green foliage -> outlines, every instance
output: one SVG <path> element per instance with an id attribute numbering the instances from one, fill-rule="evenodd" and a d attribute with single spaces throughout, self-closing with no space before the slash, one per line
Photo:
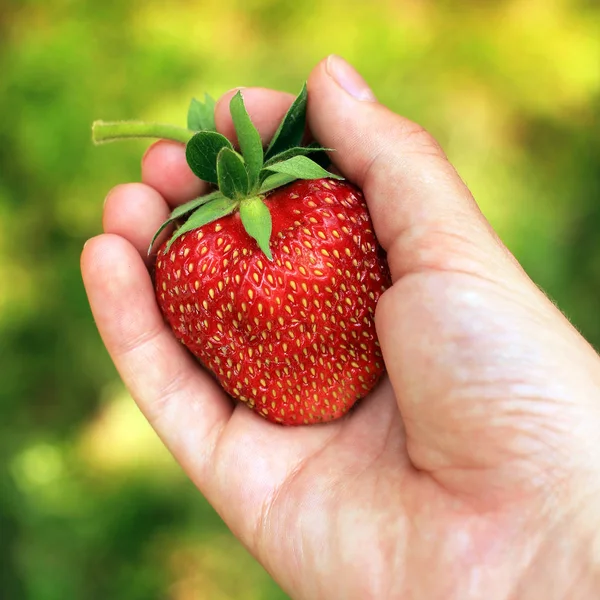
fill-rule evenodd
<path id="1" fill-rule="evenodd" d="M 248 181 L 248 189 L 253 191 L 257 182 L 260 171 L 263 164 L 263 150 L 261 138 L 256 128 L 252 122 L 247 112 L 241 93 L 238 91 L 231 100 L 230 109 L 232 119 L 245 163 L 247 171 Z"/>
<path id="2" fill-rule="evenodd" d="M 335 179 L 344 179 L 341 176 L 328 172 L 310 159 L 305 156 L 295 156 L 286 160 L 272 164 L 264 169 L 270 171 L 294 177 L 296 179 L 317 179 L 327 177 Z"/>
<path id="3" fill-rule="evenodd" d="M 268 159 L 277 154 L 291 148 L 299 146 L 305 131 L 306 114 L 308 97 L 306 84 L 305 83 L 300 92 L 290 107 L 268 146 L 266 153 L 266 158 Z"/>
<path id="4" fill-rule="evenodd" d="M 165 452 L 123 390 L 96 331 L 81 284 L 78 260 L 83 241 L 101 231 L 102 197 L 116 183 L 139 180 L 139 163 L 146 141 L 96 147 L 90 144 L 89 124 L 95 119 L 138 118 L 184 126 L 188 98 L 208 90 L 215 97 L 239 85 L 260 85 L 294 92 L 318 60 L 333 51 L 356 63 L 382 102 L 424 125 L 437 136 L 499 234 L 531 275 L 596 347 L 600 347 L 600 135 L 597 117 L 600 107 L 600 8 L 597 3 L 570 0 L 474 2 L 350 1 L 223 0 L 213 3 L 140 1 L 77 2 L 21 0 L 0 6 L 0 111 L 0 159 L 0 579 L 3 598 L 43 600 L 74 598 L 121 600 L 188 597 L 261 599 L 285 597 L 240 546 Z"/>
<path id="5" fill-rule="evenodd" d="M 223 148 L 219 153 L 216 160 L 219 190 L 227 197 L 236 200 L 240 200 L 248 195 L 249 187 L 248 174 L 243 159 L 238 153 L 231 149 L 227 148 Z"/>
<path id="6" fill-rule="evenodd" d="M 224 198 L 223 194 L 218 190 L 215 191 L 190 201 L 177 207 L 173 210 L 168 218 L 155 233 L 150 243 L 148 250 L 149 255 L 152 251 L 155 243 L 160 234 L 169 226 L 173 224 L 180 219 L 186 218 L 194 211 L 213 200 Z"/>
<path id="7" fill-rule="evenodd" d="M 304 147 L 297 147 L 297 146 L 290 148 L 272 156 L 269 160 L 265 161 L 264 166 L 266 168 L 276 163 L 284 161 L 296 156 L 311 156 L 314 161 L 317 155 L 326 153 L 326 151 L 334 151 L 329 148 L 324 148 L 317 144 L 312 143 Z"/>
<path id="8" fill-rule="evenodd" d="M 211 129 L 202 130 L 191 137 L 186 143 L 186 158 L 191 170 L 202 179 L 214 183 L 215 175 L 221 197 L 218 201 L 198 199 L 175 209 L 154 235 L 150 245 L 151 250 L 158 235 L 169 225 L 190 212 L 190 207 L 201 206 L 198 210 L 189 214 L 188 221 L 176 230 L 165 250 L 181 235 L 231 213 L 241 204 L 241 220 L 249 235 L 254 238 L 269 260 L 273 260 L 270 249 L 270 237 L 272 230 L 271 217 L 265 204 L 255 194 L 269 191 L 298 179 L 343 178 L 329 172 L 307 155 L 326 155 L 325 150 L 315 141 L 306 148 L 298 147 L 306 127 L 307 89 L 305 84 L 282 120 L 270 145 L 277 148 L 277 152 L 265 165 L 261 137 L 246 109 L 241 91 L 237 92 L 230 101 L 230 113 L 242 155 L 235 151 L 227 138 Z M 188 126 L 214 125 L 214 116 L 210 117 L 207 112 L 214 108 L 214 102 L 207 100 L 205 105 L 193 100 L 188 113 Z M 119 123 L 102 127 L 109 131 L 109 139 L 117 139 Z M 130 137 L 130 123 L 121 123 L 125 137 Z M 94 142 L 98 139 L 96 122 L 94 126 Z M 153 125 L 149 124 L 147 129 L 152 131 Z"/>
<path id="9" fill-rule="evenodd" d="M 245 229 L 249 235 L 255 239 L 261 249 L 269 260 L 272 260 L 272 255 L 270 249 L 270 239 L 272 231 L 272 222 L 270 212 L 266 205 L 259 197 L 255 197 L 242 201 L 240 208 L 240 216 Z"/>
<path id="10" fill-rule="evenodd" d="M 118 121 L 108 122 L 100 120 L 96 120 L 92 125 L 92 142 L 98 145 L 124 138 L 143 138 L 168 139 L 184 143 L 187 143 L 193 135 L 193 130 L 167 124 L 147 123 L 139 121 Z"/>
<path id="11" fill-rule="evenodd" d="M 267 176 L 262 183 L 259 189 L 260 193 L 265 193 L 289 183 L 298 179 L 295 174 L 279 173 L 275 173 Z"/>
<path id="12" fill-rule="evenodd" d="M 205 225 L 232 213 L 240 203 L 219 193 L 215 198 L 201 205 L 189 218 L 183 225 L 176 230 L 170 240 L 165 250 L 168 251 L 172 243 L 179 237 L 188 232 Z M 225 148 L 223 151 L 233 152 Z"/>
<path id="13" fill-rule="evenodd" d="M 192 171 L 200 178 L 206 181 L 214 184 L 218 184 L 217 162 L 217 158 L 222 149 L 227 148 L 233 151 L 233 147 L 230 141 L 220 133 L 209 131 L 201 131 L 193 136 L 186 145 L 186 159 Z"/>
<path id="14" fill-rule="evenodd" d="M 195 131 L 205 130 L 212 131 L 216 131 L 214 112 L 215 108 L 215 100 L 209 95 L 205 93 L 205 101 L 201 102 L 194 98 L 192 100 L 188 110 L 187 125 L 188 129 Z"/>

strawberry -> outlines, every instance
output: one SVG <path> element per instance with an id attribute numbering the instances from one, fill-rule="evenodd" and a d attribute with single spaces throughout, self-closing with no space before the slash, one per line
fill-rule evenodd
<path id="1" fill-rule="evenodd" d="M 159 306 L 178 338 L 215 374 L 227 392 L 270 420 L 294 425 L 338 418 L 372 388 L 384 369 L 373 320 L 377 300 L 390 281 L 375 237 L 362 194 L 348 183 L 327 179 L 297 181 L 270 193 L 264 200 L 271 214 L 273 229 L 271 245 L 272 260 L 268 260 L 245 230 L 238 212 L 179 236 L 166 254 L 159 250 L 156 268 L 156 284 Z"/>
<path id="2" fill-rule="evenodd" d="M 310 424 L 338 419 L 373 388 L 385 369 L 374 325 L 375 306 L 391 280 L 383 251 L 377 242 L 362 191 L 322 167 L 326 150 L 317 145 L 299 146 L 304 130 L 307 95 L 305 86 L 288 112 L 266 151 L 245 109 L 240 91 L 232 99 L 230 108 L 242 154 L 214 129 L 214 103 L 208 96 L 204 103 L 193 100 L 188 115 L 188 130 L 137 123 L 95 123 L 95 138 L 101 141 L 133 135 L 151 135 L 186 141 L 187 162 L 194 173 L 215 185 L 217 189 L 174 210 L 153 238 L 149 251 L 165 228 L 175 223 L 176 231 L 158 249 L 154 271 L 158 305 L 176 337 L 214 374 L 226 392 L 272 422 L 288 425 Z"/>

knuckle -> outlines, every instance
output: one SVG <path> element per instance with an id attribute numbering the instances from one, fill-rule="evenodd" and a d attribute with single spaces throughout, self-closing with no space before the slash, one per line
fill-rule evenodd
<path id="1" fill-rule="evenodd" d="M 432 134 L 421 125 L 407 119 L 402 118 L 400 122 L 399 131 L 399 138 L 405 146 L 409 147 L 412 152 L 416 154 L 422 154 L 445 158 L 445 154 L 440 144 Z"/>

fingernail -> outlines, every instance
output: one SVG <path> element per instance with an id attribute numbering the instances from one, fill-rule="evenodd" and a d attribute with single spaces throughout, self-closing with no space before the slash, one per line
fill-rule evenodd
<path id="1" fill-rule="evenodd" d="M 119 183 L 112 187 L 106 195 L 104 199 L 103 205 L 103 209 L 105 208 L 107 203 L 109 200 L 115 193 L 119 192 L 121 187 L 125 187 L 125 188 L 130 184 L 123 183 Z"/>
<path id="2" fill-rule="evenodd" d="M 216 102 L 215 109 L 216 113 L 216 107 L 220 105 L 226 97 L 230 96 L 229 104 L 233 98 L 238 92 L 242 92 L 242 96 L 247 87 L 248 86 L 238 86 L 228 90 L 219 97 Z"/>
<path id="3" fill-rule="evenodd" d="M 349 94 L 355 98 L 362 101 L 376 101 L 376 97 L 363 78 L 352 66 L 339 56 L 335 55 L 331 55 L 327 58 L 326 69 L 328 73 L 337 83 L 341 87 Z"/>
<path id="4" fill-rule="evenodd" d="M 239 86 L 232 88 L 227 91 L 223 94 L 222 94 L 221 98 L 226 96 L 229 94 L 234 94 L 238 92 L 238 91 L 242 91 L 246 89 L 247 86 Z"/>

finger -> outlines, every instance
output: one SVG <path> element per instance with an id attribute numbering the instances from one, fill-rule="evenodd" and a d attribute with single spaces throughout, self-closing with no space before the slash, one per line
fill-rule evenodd
<path id="1" fill-rule="evenodd" d="M 137 251 L 127 240 L 115 235 L 105 234 L 92 239 L 85 246 L 81 259 L 82 273 L 91 308 L 100 333 L 125 385 L 152 426 L 190 477 L 234 529 L 250 542 L 252 530 L 261 516 L 261 508 L 272 493 L 306 457 L 326 444 L 336 434 L 340 425 L 336 423 L 314 428 L 284 428 L 268 423 L 242 405 L 234 406 L 217 383 L 205 372 L 176 339 L 160 315 L 149 275 Z"/>
<path id="2" fill-rule="evenodd" d="M 308 116 L 311 129 L 321 144 L 336 149 L 331 158 L 344 174 L 364 191 L 379 241 L 388 253 L 388 260 L 394 281 L 406 273 L 432 268 L 439 269 L 452 265 L 473 268 L 476 262 L 471 251 L 475 247 L 477 256 L 486 255 L 484 263 L 493 267 L 497 261 L 510 261 L 467 189 L 435 140 L 420 127 L 380 105 L 358 73 L 339 57 L 331 56 L 316 67 L 311 74 L 308 83 L 309 95 Z"/>
<path id="3" fill-rule="evenodd" d="M 146 263 L 150 263 L 151 259 L 148 255 L 148 249 L 149 241 L 160 226 L 168 217 L 170 210 L 168 205 L 158 191 L 147 185 L 139 183 L 131 183 L 117 186 L 110 191 L 105 201 L 103 216 L 103 222 L 104 232 L 118 235 L 129 241 L 138 251 Z"/>
<path id="4" fill-rule="evenodd" d="M 182 204 L 207 192 L 209 186 L 193 174 L 186 162 L 185 153 L 185 145 L 171 141 L 162 140 L 149 147 L 142 160 L 142 182 L 158 191 L 172 207 Z"/>
<path id="5" fill-rule="evenodd" d="M 237 138 L 229 110 L 229 105 L 233 96 L 241 89 L 243 95 L 244 103 L 253 123 L 259 132 L 264 145 L 269 142 L 294 99 L 293 95 L 286 93 L 262 88 L 236 88 L 224 94 L 218 101 L 215 108 L 215 117 L 217 129 L 235 143 Z"/>
<path id="6" fill-rule="evenodd" d="M 81 257 L 82 274 L 92 311 L 102 338 L 123 380 L 142 411 L 160 436 L 188 472 L 194 472 L 197 480 L 202 478 L 202 473 L 210 458 L 216 440 L 232 412 L 232 406 L 219 386 L 198 365 L 176 339 L 163 320 L 156 303 L 151 279 L 137 250 L 126 240 L 118 236 L 105 234 L 92 239 L 86 244 Z"/>

